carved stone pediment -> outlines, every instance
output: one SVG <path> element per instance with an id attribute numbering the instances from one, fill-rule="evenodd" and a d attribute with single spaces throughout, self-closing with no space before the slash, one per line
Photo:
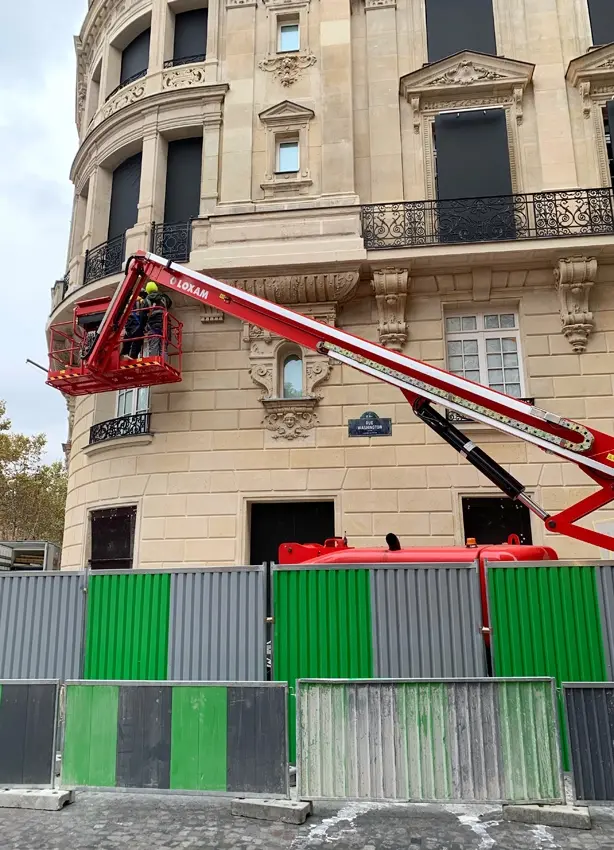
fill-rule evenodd
<path id="1" fill-rule="evenodd" d="M 439 109 L 447 107 L 454 108 L 455 104 L 464 106 L 475 99 L 477 108 L 481 102 L 516 105 L 518 120 L 522 119 L 522 102 L 524 93 L 532 79 L 535 66 L 529 63 L 468 51 L 463 51 L 403 76 L 400 81 L 400 94 L 410 103 L 415 114 L 430 103 Z"/>
<path id="2" fill-rule="evenodd" d="M 590 118 L 594 100 L 607 99 L 614 94 L 614 44 L 610 44 L 592 51 L 571 61 L 566 72 L 566 78 L 568 82 L 579 90 L 583 100 L 583 110 L 585 118 Z"/>
<path id="3" fill-rule="evenodd" d="M 273 125 L 300 124 L 309 122 L 315 115 L 314 111 L 306 107 L 288 100 L 285 100 L 265 110 L 258 115 L 263 124 L 271 126 Z"/>

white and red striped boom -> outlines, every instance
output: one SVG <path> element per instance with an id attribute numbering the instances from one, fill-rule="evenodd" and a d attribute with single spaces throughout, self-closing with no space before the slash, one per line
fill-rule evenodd
<path id="1" fill-rule="evenodd" d="M 546 528 L 613 551 L 614 538 L 574 523 L 614 500 L 614 437 L 452 374 L 315 320 L 152 254 L 139 252 L 128 261 L 125 279 L 115 292 L 87 358 L 87 367 L 95 375 L 104 376 L 114 350 L 120 345 L 123 329 L 140 290 L 149 280 L 320 353 L 399 388 L 419 418 L 459 452 L 510 497 L 523 503 L 545 522 Z M 599 490 L 558 514 L 551 516 L 526 495 L 525 488 L 432 407 L 431 402 L 526 441 L 562 459 L 575 463 L 599 486 Z"/>

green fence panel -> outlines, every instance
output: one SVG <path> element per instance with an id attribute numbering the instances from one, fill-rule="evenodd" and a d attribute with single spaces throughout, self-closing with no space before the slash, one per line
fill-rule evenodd
<path id="1" fill-rule="evenodd" d="M 88 594 L 84 678 L 91 679 L 163 680 L 167 679 L 171 575 L 167 573 L 151 574 L 134 572 L 127 574 L 90 576 Z"/>
<path id="2" fill-rule="evenodd" d="M 369 678 L 373 676 L 373 659 L 370 570 L 366 569 L 282 569 L 273 572 L 274 613 L 273 670 L 274 681 L 288 681 L 290 695 L 288 724 L 290 761 L 295 762 L 296 723 L 295 686 L 298 678 Z"/>
<path id="3" fill-rule="evenodd" d="M 206 683 L 128 682 L 123 680 L 112 682 L 67 682 L 64 749 L 62 764 L 62 784 L 80 787 L 149 789 L 266 796 L 287 798 L 290 794 L 287 749 L 287 688 L 285 684 L 261 683 L 212 684 Z"/>
<path id="4" fill-rule="evenodd" d="M 607 676 L 604 645 L 602 635 L 595 567 L 573 566 L 488 566 L 488 583 L 494 674 L 499 677 L 525 677 L 548 676 L 555 678 L 558 686 L 564 681 L 605 681 Z M 565 770 L 569 764 L 562 706 L 560 701 L 560 712 Z"/>

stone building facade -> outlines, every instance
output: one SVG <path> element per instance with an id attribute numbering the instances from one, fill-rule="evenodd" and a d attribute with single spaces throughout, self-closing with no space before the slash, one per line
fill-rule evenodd
<path id="1" fill-rule="evenodd" d="M 243 288 L 408 354 L 526 398 L 556 413 L 614 432 L 614 212 L 609 128 L 614 94 L 614 15 L 598 0 L 279 0 L 91 0 L 77 44 L 76 116 L 81 142 L 70 174 L 76 188 L 67 273 L 54 287 L 50 323 L 70 319 L 76 301 L 111 292 L 121 278 L 121 261 L 135 250 L 149 248 Z M 561 556 L 595 556 L 590 546 L 547 535 L 539 522 L 513 510 L 479 474 L 418 422 L 398 391 L 177 295 L 173 310 L 184 323 L 183 382 L 145 392 L 90 396 L 70 403 L 69 484 L 62 566 L 229 564 L 272 559 L 278 541 L 346 533 L 354 546 L 381 544 L 387 531 L 396 531 L 404 545 L 459 545 L 476 531 L 554 545 Z M 528 487 L 534 498 L 552 513 L 591 491 L 590 482 L 574 467 L 479 424 L 459 425 Z M 348 422 L 370 411 L 391 420 L 391 437 L 349 437 Z M 614 521 L 614 511 L 599 514 L 599 529 Z"/>

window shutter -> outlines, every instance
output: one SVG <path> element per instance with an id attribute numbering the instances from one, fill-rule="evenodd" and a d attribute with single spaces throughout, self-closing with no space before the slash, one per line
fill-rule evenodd
<path id="1" fill-rule="evenodd" d="M 492 0 L 426 0 L 428 59 L 431 63 L 464 50 L 470 50 L 495 55 L 497 54 Z"/>
<path id="2" fill-rule="evenodd" d="M 435 119 L 439 240 L 446 242 L 484 241 L 515 238 L 515 231 L 511 176 L 506 119 L 503 109 L 464 112 L 438 115 Z M 485 202 L 475 202 L 475 198 L 491 198 Z"/>
<path id="3" fill-rule="evenodd" d="M 604 45 L 614 42 L 614 4 L 613 0 L 588 0 L 590 18 L 594 45 Z"/>
<path id="4" fill-rule="evenodd" d="M 208 9 L 204 9 L 197 9 L 177 14 L 175 18 L 174 50 L 173 57 L 176 61 L 196 56 L 206 55 L 208 16 Z"/>
<path id="5" fill-rule="evenodd" d="M 199 215 L 202 159 L 202 137 L 170 141 L 168 147 L 165 205 L 164 219 L 166 223 L 183 222 Z"/>
<path id="6" fill-rule="evenodd" d="M 133 40 L 122 52 L 122 56 L 120 78 L 120 84 L 124 84 L 128 80 L 140 73 L 147 70 L 149 63 L 150 35 L 150 29 L 147 29 Z"/>
<path id="7" fill-rule="evenodd" d="M 114 170 L 113 176 L 108 235 L 109 241 L 123 234 L 135 225 L 138 215 L 142 154 L 138 153 L 126 160 Z"/>

